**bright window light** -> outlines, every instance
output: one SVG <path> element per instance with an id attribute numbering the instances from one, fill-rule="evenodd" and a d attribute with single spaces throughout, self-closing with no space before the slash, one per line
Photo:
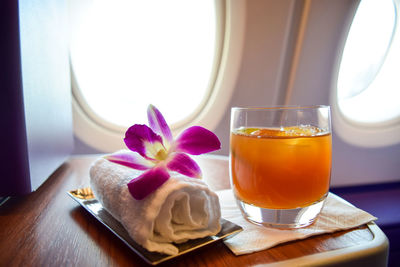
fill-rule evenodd
<path id="1" fill-rule="evenodd" d="M 392 0 L 361 0 L 360 4 L 353 21 L 346 43 L 340 67 L 337 86 L 337 94 L 339 109 L 344 116 L 352 121 L 357 123 L 373 125 L 373 124 L 386 123 L 392 121 L 400 116 L 400 77 L 399 73 L 400 67 L 400 29 L 396 25 L 398 21 L 396 6 Z"/>
<path id="2" fill-rule="evenodd" d="M 78 90 L 77 95 L 83 100 L 95 115 L 109 123 L 126 128 L 134 123 L 146 123 L 146 109 L 150 103 L 156 106 L 165 116 L 170 125 L 186 119 L 198 111 L 207 99 L 212 82 L 217 48 L 216 36 L 217 24 L 215 1 L 211 0 L 204 1 L 172 0 L 166 1 L 158 0 L 96 0 L 70 0 L 70 20 L 71 30 L 70 47 L 72 67 Z"/>

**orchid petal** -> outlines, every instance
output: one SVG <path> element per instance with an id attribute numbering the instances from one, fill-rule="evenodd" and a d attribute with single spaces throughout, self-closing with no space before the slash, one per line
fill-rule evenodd
<path id="1" fill-rule="evenodd" d="M 138 153 L 144 157 L 148 159 L 155 159 L 156 156 L 161 149 L 164 149 L 161 136 L 154 133 L 152 129 L 145 125 L 135 124 L 129 128 L 126 132 L 125 136 L 124 141 L 127 147 L 131 150 Z"/>
<path id="2" fill-rule="evenodd" d="M 155 106 L 151 105 L 148 106 L 147 112 L 149 124 L 153 131 L 158 134 L 165 138 L 168 143 L 168 146 L 172 141 L 173 139 L 171 131 L 169 127 L 161 113 Z"/>
<path id="3" fill-rule="evenodd" d="M 175 142 L 175 151 L 179 152 L 183 152 L 194 155 L 198 155 L 220 149 L 221 144 L 218 138 L 215 134 L 208 130 L 202 127 L 198 126 L 193 126 L 188 128 L 181 133 Z"/>
<path id="4" fill-rule="evenodd" d="M 138 177 L 131 180 L 127 185 L 130 193 L 136 200 L 140 200 L 144 198 L 153 192 L 168 180 L 170 176 L 167 170 L 164 166 L 158 166 L 145 172 Z"/>
<path id="5" fill-rule="evenodd" d="M 120 151 L 115 153 L 104 156 L 104 158 L 110 161 L 111 162 L 115 163 L 135 169 L 140 170 L 146 170 L 152 168 L 154 165 L 154 163 L 144 158 L 139 154 L 134 152 L 128 151 Z"/>
<path id="6" fill-rule="evenodd" d="M 191 177 L 197 178 L 201 178 L 201 172 L 200 168 L 196 162 L 187 155 L 183 153 L 175 153 L 171 155 L 171 158 L 167 164 L 167 168 L 172 171 L 175 171 L 184 175 Z"/>

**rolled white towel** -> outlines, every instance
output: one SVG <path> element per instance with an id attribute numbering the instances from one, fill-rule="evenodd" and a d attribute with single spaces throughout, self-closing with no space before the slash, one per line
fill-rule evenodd
<path id="1" fill-rule="evenodd" d="M 131 237 L 139 244 L 150 251 L 173 255 L 179 254 L 178 248 L 172 243 L 181 243 L 191 239 L 195 239 L 217 234 L 221 230 L 220 219 L 220 206 L 218 197 L 202 180 L 188 177 L 175 173 L 160 187 L 154 192 L 141 200 L 133 199 L 128 190 L 127 183 L 133 178 L 139 176 L 142 172 L 110 162 L 101 158 L 94 162 L 90 170 L 91 187 L 96 197 L 107 211 L 125 227 Z"/>

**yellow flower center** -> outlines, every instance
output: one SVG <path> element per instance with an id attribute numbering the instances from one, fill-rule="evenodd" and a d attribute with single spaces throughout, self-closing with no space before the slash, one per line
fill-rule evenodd
<path id="1" fill-rule="evenodd" d="M 168 154 L 165 149 L 161 148 L 163 149 L 160 149 L 157 153 L 155 157 L 158 161 L 162 161 L 166 159 L 168 155 Z"/>

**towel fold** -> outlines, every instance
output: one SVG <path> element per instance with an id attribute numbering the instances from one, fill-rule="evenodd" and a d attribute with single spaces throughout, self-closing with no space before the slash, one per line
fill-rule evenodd
<path id="1" fill-rule="evenodd" d="M 116 219 L 121 222 L 131 237 L 139 244 L 150 251 L 173 255 L 179 254 L 178 248 L 172 243 L 181 243 L 189 240 L 217 234 L 221 230 L 220 219 L 220 206 L 218 197 L 202 180 L 191 178 L 175 173 L 157 190 L 142 200 L 135 200 L 128 191 L 127 183 L 132 179 L 139 176 L 142 172 L 116 164 L 101 158 L 94 162 L 90 170 L 90 183 L 96 197 L 106 210 Z"/>

